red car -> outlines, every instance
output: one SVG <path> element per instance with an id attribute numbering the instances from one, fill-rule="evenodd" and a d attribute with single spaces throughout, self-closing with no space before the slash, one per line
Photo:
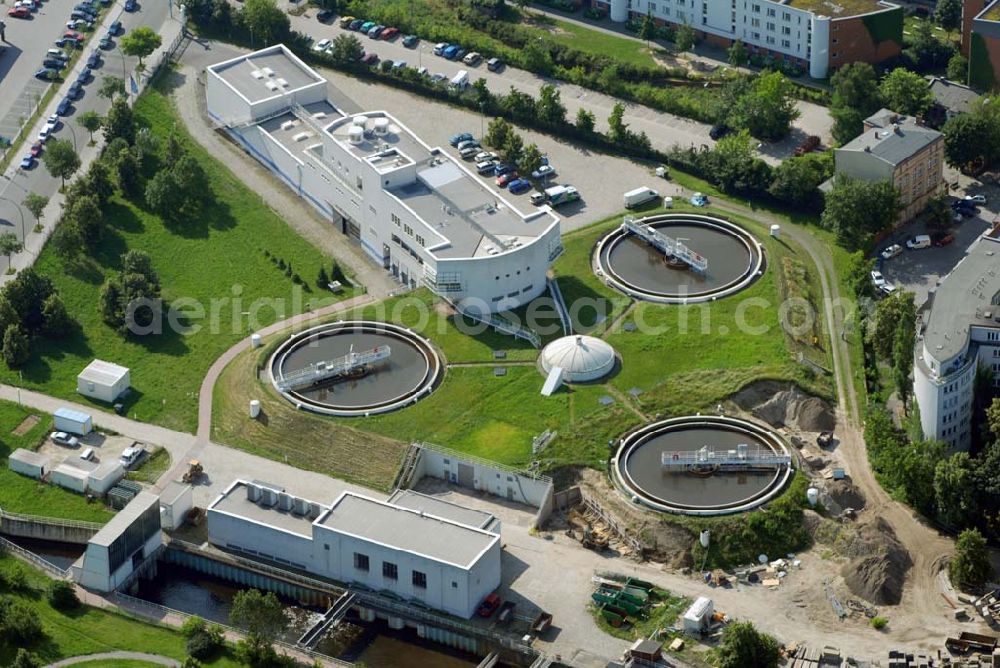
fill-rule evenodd
<path id="1" fill-rule="evenodd" d="M 36 142 L 30 147 L 30 151 L 31 155 L 35 157 L 39 157 L 43 151 L 43 144 L 40 142 Z"/>
<path id="2" fill-rule="evenodd" d="M 18 6 L 20 7 L 15 7 L 8 10 L 7 15 L 11 17 L 20 18 L 28 18 L 31 16 L 31 12 L 29 8 L 25 6 Z"/>
<path id="3" fill-rule="evenodd" d="M 484 598 L 477 610 L 477 614 L 482 617 L 486 618 L 490 617 L 501 604 L 501 598 L 494 593 L 491 593 Z"/>
<path id="4" fill-rule="evenodd" d="M 501 175 L 496 178 L 496 185 L 501 188 L 505 188 L 512 181 L 518 179 L 518 174 L 512 171 Z"/>
<path id="5" fill-rule="evenodd" d="M 399 29 L 394 27 L 388 27 L 380 36 L 380 38 L 386 41 L 388 41 L 396 37 L 399 33 Z"/>
<path id="6" fill-rule="evenodd" d="M 951 244 L 954 240 L 954 236 L 950 234 L 947 234 L 942 236 L 934 238 L 933 243 L 934 246 L 941 247 Z"/>
<path id="7" fill-rule="evenodd" d="M 84 41 L 84 36 L 80 33 L 72 30 L 68 30 L 63 33 L 62 37 L 65 39 L 75 40 L 76 42 L 81 43 Z"/>

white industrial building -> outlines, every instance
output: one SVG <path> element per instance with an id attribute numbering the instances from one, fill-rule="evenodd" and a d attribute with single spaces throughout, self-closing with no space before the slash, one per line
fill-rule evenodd
<path id="1" fill-rule="evenodd" d="M 491 312 L 517 307 L 540 295 L 546 289 L 546 271 L 562 250 L 559 220 L 548 206 L 525 214 L 441 149 L 427 145 L 388 112 L 375 111 L 345 116 L 326 100 L 326 81 L 283 46 L 277 45 L 207 67 L 206 96 L 209 116 L 244 148 L 329 219 L 333 230 L 357 240 L 368 256 L 407 288 L 425 287 L 470 311 Z"/>
<path id="2" fill-rule="evenodd" d="M 943 440 L 952 450 L 968 450 L 970 443 L 974 380 L 978 366 L 992 371 L 995 387 L 1000 387 L 1000 254 L 1000 225 L 994 225 L 993 229 L 982 236 L 970 249 L 968 253 L 931 293 L 922 313 L 918 328 L 914 367 L 914 395 L 919 407 L 922 427 L 926 438 Z"/>
<path id="3" fill-rule="evenodd" d="M 24 449 L 18 448 L 12 452 L 8 458 L 8 465 L 9 469 L 16 473 L 36 479 L 40 479 L 44 477 L 48 471 L 49 461 L 47 457 L 38 453 Z"/>
<path id="4" fill-rule="evenodd" d="M 94 359 L 77 377 L 77 393 L 90 398 L 110 403 L 117 399 L 130 388 L 130 370 L 126 367 L 102 360 Z"/>
<path id="5" fill-rule="evenodd" d="M 73 567 L 74 580 L 83 586 L 101 592 L 109 592 L 116 589 L 162 545 L 162 536 L 160 524 L 159 499 L 154 493 L 142 491 L 133 499 L 88 541 L 85 553 Z"/>
<path id="6" fill-rule="evenodd" d="M 98 496 L 104 496 L 125 474 L 124 468 L 118 460 L 112 459 L 98 463 L 90 460 L 85 460 L 76 455 L 70 455 L 51 471 L 49 478 L 50 483 L 81 494 L 88 493 Z"/>
<path id="7" fill-rule="evenodd" d="M 351 492 L 344 492 L 328 507 L 293 496 L 280 489 L 261 483 L 236 480 L 207 508 L 209 541 L 217 546 L 349 584 L 357 582 L 373 590 L 387 590 L 402 598 L 420 601 L 425 606 L 465 618 L 471 617 L 482 599 L 500 585 L 500 534 L 479 527 L 490 518 L 451 504 L 425 502 L 427 511 L 378 500 Z M 421 505 L 410 492 L 407 503 Z"/>
<path id="8" fill-rule="evenodd" d="M 71 434 L 84 435 L 89 434 L 93 429 L 92 417 L 87 413 L 69 408 L 61 407 L 56 410 L 53 415 L 54 419 L 54 428 L 59 431 L 63 431 Z"/>
<path id="9" fill-rule="evenodd" d="M 175 480 L 168 483 L 159 497 L 160 501 L 161 525 L 164 530 L 172 531 L 180 527 L 185 523 L 188 513 L 194 505 L 192 486 Z"/>

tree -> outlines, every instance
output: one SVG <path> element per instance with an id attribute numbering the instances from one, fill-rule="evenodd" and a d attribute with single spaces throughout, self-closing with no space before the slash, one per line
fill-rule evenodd
<path id="1" fill-rule="evenodd" d="M 747 65 L 749 62 L 749 54 L 744 43 L 739 40 L 737 40 L 731 44 L 727 51 L 728 61 L 733 67 L 741 67 Z"/>
<path id="2" fill-rule="evenodd" d="M 955 53 L 949 60 L 947 66 L 947 78 L 960 83 L 965 84 L 968 78 L 968 68 L 969 64 L 967 59 L 960 53 Z"/>
<path id="3" fill-rule="evenodd" d="M 68 203 L 63 213 L 63 221 L 71 221 L 76 224 L 83 236 L 85 245 L 90 248 L 94 248 L 103 236 L 104 228 L 104 221 L 99 200 L 95 195 L 87 195 L 75 198 Z"/>
<path id="4" fill-rule="evenodd" d="M 753 192 L 765 190 L 771 181 L 771 172 L 766 163 L 756 157 L 754 151 L 754 143 L 746 129 L 737 133 L 731 134 L 719 140 L 712 151 L 708 163 L 711 177 L 725 192 Z"/>
<path id="5" fill-rule="evenodd" d="M 118 186 L 126 196 L 135 197 L 141 192 L 142 183 L 141 172 L 139 161 L 135 154 L 129 150 L 122 154 L 116 164 L 116 171 Z"/>
<path id="6" fill-rule="evenodd" d="M 357 64 L 364 55 L 365 52 L 360 40 L 354 34 L 339 34 L 333 41 L 330 51 L 330 56 L 335 64 L 343 67 Z"/>
<path id="7" fill-rule="evenodd" d="M 975 109 L 967 113 L 958 115 L 948 120 L 943 127 L 945 157 L 949 164 L 965 172 L 972 171 L 981 166 L 992 164 L 1000 153 L 1000 123 L 985 113 Z"/>
<path id="8" fill-rule="evenodd" d="M 193 216 L 200 212 L 201 207 L 211 198 L 207 175 L 199 162 L 191 154 L 185 154 L 173 164 L 171 169 L 174 185 L 178 191 L 178 195 L 181 200 L 181 211 L 184 215 Z"/>
<path id="9" fill-rule="evenodd" d="M 869 273 L 875 268 L 876 260 L 868 256 L 862 251 L 858 250 L 849 255 L 845 277 L 855 296 L 859 298 L 865 297 L 870 299 L 874 297 L 874 288 Z"/>
<path id="10" fill-rule="evenodd" d="M 5 232 L 0 235 L 0 254 L 6 255 L 8 259 L 8 267 L 11 268 L 12 255 L 19 252 L 23 249 L 23 244 L 18 238 L 16 234 L 12 232 Z"/>
<path id="11" fill-rule="evenodd" d="M 485 111 L 494 109 L 497 102 L 495 96 L 489 88 L 487 81 L 483 78 L 478 78 L 471 86 L 477 105 L 483 114 L 487 113 Z"/>
<path id="12" fill-rule="evenodd" d="M 916 116 L 922 115 L 930 106 L 933 100 L 930 90 L 925 79 L 916 73 L 902 68 L 896 68 L 883 78 L 879 89 L 887 107 L 899 113 Z"/>
<path id="13" fill-rule="evenodd" d="M 512 86 L 508 93 L 502 96 L 499 100 L 499 105 L 502 110 L 516 118 L 523 119 L 535 119 L 538 113 L 535 99 L 530 95 L 516 89 Z"/>
<path id="14" fill-rule="evenodd" d="M 124 54 L 137 57 L 139 61 L 139 70 L 143 68 L 143 58 L 149 55 L 162 45 L 162 37 L 154 30 L 150 27 L 146 26 L 140 26 L 132 29 L 118 41 L 120 48 Z"/>
<path id="15" fill-rule="evenodd" d="M 675 31 L 674 42 L 675 46 L 678 51 L 683 52 L 691 50 L 697 42 L 697 36 L 693 28 L 689 25 L 685 24 L 681 24 Z"/>
<path id="16" fill-rule="evenodd" d="M 153 267 L 151 258 L 145 251 L 130 249 L 121 256 L 122 274 L 139 274 L 156 287 L 158 293 L 160 286 L 160 280 L 157 273 Z"/>
<path id="17" fill-rule="evenodd" d="M 47 597 L 50 604 L 54 609 L 65 612 L 79 607 L 80 601 L 77 595 L 73 584 L 65 580 L 54 580 L 48 588 Z"/>
<path id="18" fill-rule="evenodd" d="M 773 668 L 777 666 L 780 655 L 780 648 L 778 643 L 772 636 L 758 631 L 750 621 L 737 621 L 731 623 L 724 629 L 718 651 L 719 664 L 720 668 Z"/>
<path id="19" fill-rule="evenodd" d="M 625 141 L 629 133 L 628 126 L 623 120 L 625 108 L 623 102 L 616 102 L 608 119 L 609 129 L 608 134 L 608 138 L 613 142 L 621 143 Z"/>
<path id="20" fill-rule="evenodd" d="M 39 194 L 32 192 L 27 194 L 22 203 L 27 210 L 32 214 L 36 221 L 36 224 L 40 224 L 44 210 L 48 203 L 49 198 Z"/>
<path id="21" fill-rule="evenodd" d="M 41 661 L 34 655 L 25 648 L 19 648 L 12 664 L 12 668 L 40 668 L 42 665 Z"/>
<path id="22" fill-rule="evenodd" d="M 739 128 L 746 128 L 756 138 L 771 141 L 780 139 L 788 134 L 792 123 L 800 114 L 796 106 L 792 83 L 781 72 L 765 72 L 754 79 L 743 93 L 738 95 L 728 114 L 728 126 Z"/>
<path id="23" fill-rule="evenodd" d="M 577 129 L 586 134 L 590 134 L 594 131 L 596 120 L 593 113 L 581 107 L 576 114 L 575 125 Z"/>
<path id="24" fill-rule="evenodd" d="M 524 147 L 524 142 L 520 135 L 515 132 L 511 132 L 507 137 L 506 141 L 500 149 L 501 157 L 505 163 L 516 165 L 520 163 L 522 154 Z"/>
<path id="25" fill-rule="evenodd" d="M 42 311 L 42 305 L 47 297 L 55 291 L 52 282 L 48 277 L 38 274 L 34 268 L 28 267 L 20 271 L 15 278 L 7 283 L 0 293 L 6 300 L 19 319 L 18 323 L 26 332 L 33 333 L 40 331 L 44 322 Z"/>
<path id="26" fill-rule="evenodd" d="M 64 188 L 66 179 L 72 176 L 82 164 L 79 157 L 70 141 L 57 139 L 48 141 L 43 157 L 46 168 L 52 176 L 60 178 Z"/>
<path id="27" fill-rule="evenodd" d="M 74 262 L 81 254 L 85 245 L 83 234 L 76 222 L 67 220 L 58 225 L 52 234 L 50 242 L 57 255 L 61 257 L 68 263 Z"/>
<path id="28" fill-rule="evenodd" d="M 520 173 L 526 177 L 538 169 L 542 164 L 543 156 L 537 145 L 533 143 L 525 147 L 521 153 L 520 159 L 518 166 Z"/>
<path id="29" fill-rule="evenodd" d="M 918 21 L 908 32 L 905 39 L 907 43 L 904 53 L 912 62 L 915 69 L 922 72 L 937 68 L 945 64 L 955 52 L 954 46 L 949 43 L 945 43 L 937 38 L 929 21 Z"/>
<path id="30" fill-rule="evenodd" d="M 874 234 L 889 226 L 898 216 L 900 209 L 900 193 L 887 181 L 878 181 L 870 182 L 852 179 L 843 175 L 838 175 L 835 179 L 833 187 L 825 196 L 825 207 L 821 217 L 822 224 L 835 233 L 838 244 L 851 251 L 869 247 Z"/>
<path id="31" fill-rule="evenodd" d="M 255 36 L 259 38 L 265 46 L 269 45 L 273 42 L 283 41 L 290 34 L 290 20 L 284 11 L 278 7 L 276 0 L 246 0 L 241 13 L 244 24 L 251 34 L 251 39 Z"/>
<path id="32" fill-rule="evenodd" d="M 640 25 L 638 36 L 646 42 L 647 49 L 649 46 L 649 42 L 657 37 L 658 30 L 657 26 L 650 12 L 648 12 L 644 16 Z"/>
<path id="33" fill-rule="evenodd" d="M 126 93 L 126 87 L 124 79 L 114 76 L 103 76 L 102 83 L 98 90 L 98 96 L 108 99 L 112 99 L 118 96 L 124 97 Z"/>
<path id="34" fill-rule="evenodd" d="M 154 323 L 158 316 L 160 291 L 159 277 L 153 268 L 149 255 L 142 251 L 130 250 L 121 256 L 122 270 L 115 276 L 108 278 L 102 287 L 98 307 L 103 320 L 123 335 L 146 330 Z"/>
<path id="35" fill-rule="evenodd" d="M 164 169 L 156 173 L 148 182 L 145 189 L 145 201 L 150 210 L 165 220 L 169 221 L 174 219 L 178 215 L 183 204 L 183 199 L 177 186 L 175 177 L 172 171 Z"/>
<path id="36" fill-rule="evenodd" d="M 830 110 L 835 123 L 832 132 L 835 139 L 841 143 L 846 143 L 861 133 L 864 119 L 882 107 L 882 100 L 878 85 L 878 77 L 874 69 L 869 63 L 859 62 L 851 62 L 838 69 L 831 78 L 832 94 Z"/>
<path id="37" fill-rule="evenodd" d="M 156 156 L 159 152 L 160 142 L 157 136 L 148 128 L 139 128 L 135 136 L 134 154 L 140 163 L 150 157 Z"/>
<path id="38" fill-rule="evenodd" d="M 956 553 L 949 565 L 949 575 L 952 582 L 956 586 L 972 588 L 980 587 L 992 578 L 993 572 L 985 539 L 977 529 L 966 529 L 959 535 L 955 545 Z"/>
<path id="39" fill-rule="evenodd" d="M 561 97 L 560 93 L 556 87 L 550 84 L 543 84 L 539 90 L 539 99 L 536 105 L 538 118 L 544 122 L 556 125 L 565 123 L 566 108 L 561 102 Z"/>
<path id="40" fill-rule="evenodd" d="M 910 393 L 912 386 L 910 382 L 910 373 L 913 365 L 914 355 L 915 325 L 912 320 L 903 319 L 897 322 L 893 344 L 893 378 L 897 395 L 905 410 L 907 406 Z"/>
<path id="41" fill-rule="evenodd" d="M 123 139 L 130 145 L 134 143 L 136 130 L 132 111 L 126 100 L 121 97 L 113 99 L 112 105 L 105 120 L 104 127 L 105 141 L 110 142 L 119 137 Z"/>
<path id="42" fill-rule="evenodd" d="M 542 75 L 548 75 L 552 72 L 554 65 L 550 50 L 539 40 L 530 40 L 521 48 L 522 62 L 525 68 L 530 71 Z"/>
<path id="43" fill-rule="evenodd" d="M 1000 398 L 994 398 L 986 411 L 987 420 L 987 424 L 992 435 L 995 441 L 1000 441 Z"/>
<path id="44" fill-rule="evenodd" d="M 973 480 L 975 464 L 966 452 L 959 452 L 938 462 L 935 469 L 934 488 L 938 520 L 949 526 L 960 527 L 967 523 L 967 516 L 976 510 L 975 494 Z"/>
<path id="45" fill-rule="evenodd" d="M 831 152 L 824 153 L 811 153 L 803 156 L 790 158 L 782 162 L 772 173 L 773 179 L 767 191 L 774 197 L 797 207 L 805 207 L 815 204 L 820 200 L 819 185 L 833 175 L 833 161 Z"/>
<path id="46" fill-rule="evenodd" d="M 330 283 L 330 279 L 325 267 L 321 266 L 318 272 L 316 282 L 317 287 L 323 290 L 326 290 L 329 283 Z"/>
<path id="47" fill-rule="evenodd" d="M 490 121 L 485 135 L 483 140 L 486 145 L 498 150 L 502 148 L 506 143 L 508 138 L 514 131 L 510 124 L 503 118 L 499 117 Z"/>
<path id="48" fill-rule="evenodd" d="M 81 126 L 89 132 L 90 137 L 89 141 L 90 145 L 93 145 L 93 134 L 101 127 L 103 120 L 101 116 L 95 111 L 89 110 L 80 114 L 80 115 L 77 121 Z"/>
<path id="49" fill-rule="evenodd" d="M 8 326 L 4 333 L 2 353 L 4 361 L 9 369 L 17 369 L 23 366 L 27 361 L 30 354 L 30 346 L 28 338 L 21 327 L 15 324 Z"/>
<path id="50" fill-rule="evenodd" d="M 896 339 L 896 332 L 903 322 L 909 323 L 911 330 L 915 327 L 916 315 L 916 308 L 912 292 L 897 291 L 879 301 L 872 316 L 868 319 L 866 337 L 879 359 L 892 362 Z"/>
<path id="51" fill-rule="evenodd" d="M 90 194 L 95 196 L 102 207 L 105 206 L 113 195 L 115 190 L 109 167 L 104 161 L 99 160 L 92 163 L 86 174 L 80 180 L 85 188 L 84 194 Z"/>
<path id="52" fill-rule="evenodd" d="M 960 27 L 962 12 L 962 0 L 938 0 L 935 9 L 934 18 L 943 29 L 947 30 L 954 30 Z"/>
<path id="53" fill-rule="evenodd" d="M 954 213 L 949 205 L 947 195 L 940 195 L 929 200 L 925 212 L 927 214 L 926 221 L 927 227 L 931 230 L 943 231 L 948 229 L 952 223 Z"/>
<path id="54" fill-rule="evenodd" d="M 44 334 L 52 338 L 60 338 L 65 336 L 72 324 L 72 320 L 69 315 L 64 303 L 58 293 L 53 293 L 46 298 L 42 305 L 43 326 L 42 330 Z"/>
<path id="55" fill-rule="evenodd" d="M 269 645 L 274 641 L 285 626 L 285 620 L 282 605 L 273 592 L 263 593 L 256 589 L 240 590 L 234 597 L 229 617 L 232 624 L 245 631 L 253 643 Z"/>
<path id="56" fill-rule="evenodd" d="M 835 107 L 831 106 L 829 111 L 834 122 L 831 133 L 835 140 L 841 144 L 845 144 L 853 139 L 862 133 L 866 116 L 857 109 L 849 107 Z"/>

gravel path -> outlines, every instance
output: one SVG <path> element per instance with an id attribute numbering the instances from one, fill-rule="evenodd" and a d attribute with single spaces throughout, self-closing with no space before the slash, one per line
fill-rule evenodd
<path id="1" fill-rule="evenodd" d="M 52 664 L 48 664 L 47 668 L 59 668 L 63 666 L 68 666 L 91 661 L 116 660 L 134 660 L 157 664 L 176 668 L 181 666 L 181 663 L 171 658 L 162 656 L 137 652 L 119 651 L 78 656 L 61 660 Z"/>

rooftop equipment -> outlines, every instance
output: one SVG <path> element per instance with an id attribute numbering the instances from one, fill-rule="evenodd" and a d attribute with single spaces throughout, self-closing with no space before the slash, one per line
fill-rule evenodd
<path id="1" fill-rule="evenodd" d="M 651 226 L 643 224 L 630 217 L 626 217 L 622 226 L 623 231 L 634 234 L 665 254 L 669 258 L 674 258 L 687 264 L 690 268 L 699 273 L 706 273 L 708 266 L 708 259 L 695 252 L 678 240 L 664 235 Z"/>
<path id="2" fill-rule="evenodd" d="M 709 469 L 722 471 L 767 468 L 775 468 L 790 465 L 791 461 L 790 455 L 776 453 L 768 448 L 757 446 L 751 450 L 749 444 L 738 444 L 736 450 L 717 451 L 707 445 L 696 451 L 664 451 L 661 455 L 661 466 L 668 472 L 683 472 Z"/>
<path id="3" fill-rule="evenodd" d="M 278 380 L 277 384 L 280 391 L 294 391 L 304 389 L 328 380 L 334 380 L 357 374 L 366 372 L 369 366 L 389 358 L 392 352 L 388 345 L 383 345 L 356 354 L 352 349 L 348 354 L 332 360 L 316 362 L 300 369 L 284 374 Z"/>

